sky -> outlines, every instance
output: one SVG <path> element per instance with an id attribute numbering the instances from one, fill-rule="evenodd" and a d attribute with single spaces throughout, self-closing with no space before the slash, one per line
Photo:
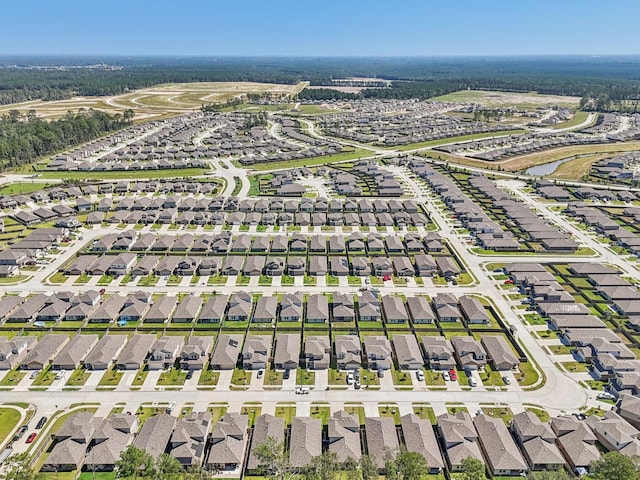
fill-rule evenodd
<path id="1" fill-rule="evenodd" d="M 147 55 L 276 56 L 406 56 L 584 54 L 589 55 L 640 54 L 637 22 L 640 17 L 640 1 L 634 0 L 260 0 L 0 0 L 0 55 L 20 54 Z"/>

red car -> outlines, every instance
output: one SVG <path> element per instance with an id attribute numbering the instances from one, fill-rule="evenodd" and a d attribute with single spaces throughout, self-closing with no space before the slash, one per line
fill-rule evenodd
<path id="1" fill-rule="evenodd" d="M 453 369 L 452 368 L 449 372 L 451 380 L 453 381 L 457 380 L 457 372 Z"/>
<path id="2" fill-rule="evenodd" d="M 505 280 L 504 284 L 514 284 L 514 281 L 510 279 L 506 279 L 508 280 Z"/>
<path id="3" fill-rule="evenodd" d="M 37 432 L 32 432 L 27 438 L 25 442 L 25 443 L 29 444 L 33 442 L 35 439 L 37 435 Z"/>
<path id="4" fill-rule="evenodd" d="M 383 281 L 387 281 L 391 280 L 391 276 L 387 275 L 384 275 L 383 277 Z"/>

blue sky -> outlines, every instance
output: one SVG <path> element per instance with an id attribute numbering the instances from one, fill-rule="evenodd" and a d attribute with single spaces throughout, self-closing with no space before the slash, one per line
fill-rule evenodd
<path id="1" fill-rule="evenodd" d="M 637 23 L 640 18 L 640 1 L 634 0 L 343 0 L 173 0 L 0 0 L 0 54 L 101 54 L 144 55 L 148 54 L 197 55 L 410 56 L 548 54 L 640 54 Z"/>

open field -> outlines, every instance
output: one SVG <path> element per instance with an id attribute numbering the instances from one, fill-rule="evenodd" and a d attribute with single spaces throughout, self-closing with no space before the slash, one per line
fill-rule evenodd
<path id="1" fill-rule="evenodd" d="M 284 97 L 293 95 L 305 86 L 304 82 L 297 85 L 272 84 L 249 82 L 198 82 L 200 83 L 166 84 L 144 89 L 121 95 L 109 97 L 75 97 L 71 99 L 47 102 L 41 101 L 32 101 L 0 106 L 0 116 L 12 110 L 19 110 L 22 114 L 34 109 L 39 116 L 49 119 L 61 118 L 67 111 L 77 111 L 81 109 L 95 109 L 105 111 L 112 114 L 121 113 L 128 109 L 134 110 L 137 121 L 164 118 L 193 111 L 208 103 L 219 103 L 251 93 L 260 94 L 271 94 Z"/>
<path id="2" fill-rule="evenodd" d="M 500 166 L 505 171 L 513 172 L 529 168 L 534 166 L 552 162 L 577 155 L 583 155 L 599 153 L 613 153 L 631 151 L 640 149 L 640 141 L 632 141 L 627 142 L 608 144 L 599 144 L 572 146 L 559 148 L 516 157 L 497 162 L 493 162 L 496 166 Z"/>
<path id="3" fill-rule="evenodd" d="M 500 107 L 533 108 L 558 105 L 573 108 L 577 107 L 579 103 L 579 97 L 575 97 L 552 95 L 544 95 L 533 92 L 524 93 L 491 91 L 473 90 L 464 90 L 438 97 L 432 98 L 433 101 L 461 102 L 472 102 L 482 104 L 488 107 Z"/>
<path id="4" fill-rule="evenodd" d="M 600 159 L 608 157 L 610 154 L 597 154 L 595 155 L 590 155 L 581 157 L 564 163 L 558 166 L 549 177 L 568 180 L 581 180 L 589 171 L 592 164 Z"/>
<path id="5" fill-rule="evenodd" d="M 39 175 L 41 178 L 71 180 L 106 180 L 129 179 L 146 179 L 171 178 L 190 177 L 203 175 L 209 170 L 197 168 L 188 168 L 184 169 L 146 170 L 126 171 L 128 170 L 117 171 L 95 172 L 71 171 L 50 172 L 44 171 Z"/>
<path id="6" fill-rule="evenodd" d="M 258 163 L 247 167 L 246 168 L 257 171 L 272 170 L 276 170 L 290 168 L 295 168 L 304 166 L 309 167 L 319 165 L 339 162 L 356 159 L 369 156 L 372 154 L 368 151 L 363 149 L 356 149 L 351 152 L 347 152 L 324 156 L 301 159 L 288 160 L 271 162 Z"/>

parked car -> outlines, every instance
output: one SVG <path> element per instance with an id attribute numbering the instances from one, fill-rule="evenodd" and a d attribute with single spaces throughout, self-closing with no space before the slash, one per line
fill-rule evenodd
<path id="1" fill-rule="evenodd" d="M 349 372 L 347 375 L 346 381 L 347 385 L 352 385 L 354 382 L 355 381 L 354 376 L 352 372 Z"/>
<path id="2" fill-rule="evenodd" d="M 304 387 L 300 387 L 296 389 L 295 393 L 298 394 L 308 394 L 309 392 L 309 388 Z"/>
<path id="3" fill-rule="evenodd" d="M 35 379 L 38 375 L 40 372 L 40 370 L 33 370 L 30 375 L 30 379 Z"/>
<path id="4" fill-rule="evenodd" d="M 283 379 L 289 379 L 290 377 L 290 371 L 289 369 L 285 369 L 283 375 Z"/>
<path id="5" fill-rule="evenodd" d="M 615 400 L 616 398 L 614 395 L 608 392 L 601 392 L 596 395 L 597 400 L 598 399 L 607 400 Z"/>
<path id="6" fill-rule="evenodd" d="M 452 368 L 449 372 L 450 377 L 452 381 L 456 381 L 457 379 L 457 372 L 453 369 Z"/>
<path id="7" fill-rule="evenodd" d="M 378 378 L 383 378 L 384 376 L 384 370 L 382 369 L 378 369 L 377 374 Z"/>
<path id="8" fill-rule="evenodd" d="M 194 371 L 191 370 L 187 371 L 185 379 L 186 378 L 187 380 L 192 378 L 193 376 L 193 372 Z"/>
<path id="9" fill-rule="evenodd" d="M 446 381 L 450 381 L 451 379 L 450 373 L 448 371 L 444 371 L 443 374 L 443 379 Z"/>
<path id="10" fill-rule="evenodd" d="M 503 382 L 507 385 L 510 385 L 511 383 L 511 379 L 507 376 L 503 376 L 502 378 Z"/>
<path id="11" fill-rule="evenodd" d="M 21 438 L 28 429 L 28 427 L 27 425 L 23 425 L 17 432 L 14 437 L 14 440 L 17 440 Z"/>
<path id="12" fill-rule="evenodd" d="M 471 376 L 468 377 L 468 382 L 470 387 L 475 387 L 477 386 L 477 382 L 475 378 Z"/>
<path id="13" fill-rule="evenodd" d="M 418 381 L 424 381 L 425 377 L 424 378 L 424 373 L 423 371 L 419 369 L 420 370 L 416 370 L 416 377 Z"/>
<path id="14" fill-rule="evenodd" d="M 25 443 L 29 444 L 33 442 L 35 439 L 37 435 L 37 432 L 32 432 L 27 438 L 25 441 Z"/>
<path id="15" fill-rule="evenodd" d="M 354 388 L 356 389 L 360 389 L 361 387 L 360 381 L 358 380 L 356 380 L 354 384 Z"/>
<path id="16" fill-rule="evenodd" d="M 259 379 L 263 378 L 264 374 L 264 369 L 259 369 L 257 373 L 257 378 Z"/>
<path id="17" fill-rule="evenodd" d="M 44 416 L 42 417 L 41 417 L 36 425 L 35 429 L 41 429 L 46 423 L 48 419 L 48 417 Z"/>

